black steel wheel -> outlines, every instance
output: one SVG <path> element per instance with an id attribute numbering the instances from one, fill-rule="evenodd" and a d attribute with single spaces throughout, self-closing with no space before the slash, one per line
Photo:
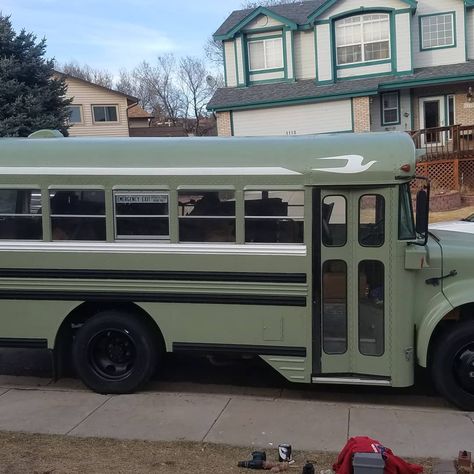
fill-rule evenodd
<path id="1" fill-rule="evenodd" d="M 76 371 L 83 382 L 90 388 L 99 393 L 130 393 L 138 389 L 149 380 L 155 369 L 161 349 L 159 339 L 154 333 L 150 326 L 133 314 L 114 311 L 105 311 L 97 314 L 87 321 L 77 333 L 73 346 L 73 358 Z"/>
<path id="2" fill-rule="evenodd" d="M 431 361 L 431 371 L 434 383 L 439 393 L 455 405 L 464 410 L 470 411 L 474 410 L 474 321 L 463 321 L 465 322 L 456 323 L 448 333 L 439 336 L 436 345 L 433 349 Z"/>

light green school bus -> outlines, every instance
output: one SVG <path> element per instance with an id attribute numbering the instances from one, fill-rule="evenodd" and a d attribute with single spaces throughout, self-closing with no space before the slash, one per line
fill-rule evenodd
<path id="1" fill-rule="evenodd" d="M 291 382 L 353 384 L 401 387 L 413 385 L 415 363 L 430 369 L 438 391 L 462 409 L 474 409 L 474 239 L 471 231 L 427 230 L 427 191 L 419 192 L 416 223 L 413 215 L 411 191 L 415 177 L 415 149 L 409 136 L 402 133 L 330 135 L 313 137 L 173 139 L 40 138 L 36 137 L 0 139 L 0 346 L 52 349 L 58 375 L 71 359 L 79 376 L 90 389 L 103 393 L 126 393 L 142 388 L 160 363 L 162 353 L 185 351 L 198 354 L 258 356 Z"/>

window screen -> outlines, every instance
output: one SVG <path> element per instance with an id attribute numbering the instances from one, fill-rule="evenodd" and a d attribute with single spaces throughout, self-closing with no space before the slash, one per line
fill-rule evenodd
<path id="1" fill-rule="evenodd" d="M 245 194 L 245 241 L 248 243 L 303 243 L 304 235 L 304 191 L 247 191 Z"/>
<path id="2" fill-rule="evenodd" d="M 235 197 L 233 191 L 179 191 L 178 196 L 179 230 L 179 240 L 182 242 L 235 242 Z"/>
<path id="3" fill-rule="evenodd" d="M 421 17 L 421 25 L 422 49 L 428 49 L 452 46 L 455 44 L 454 33 L 454 13 L 447 13 L 449 14 L 444 14 Z"/>
<path id="4" fill-rule="evenodd" d="M 151 191 L 116 191 L 114 194 L 115 216 L 115 233 L 117 239 L 148 239 L 165 240 L 169 239 L 169 213 L 168 194 L 163 192 Z"/>
<path id="5" fill-rule="evenodd" d="M 19 239 L 38 240 L 42 239 L 41 197 L 41 190 L 30 190 L 0 189 L 0 239 Z"/>
<path id="6" fill-rule="evenodd" d="M 105 240 L 106 236 L 105 209 L 105 204 L 104 191 L 100 190 L 50 190 L 50 205 L 52 240 L 88 240 L 92 241 Z"/>

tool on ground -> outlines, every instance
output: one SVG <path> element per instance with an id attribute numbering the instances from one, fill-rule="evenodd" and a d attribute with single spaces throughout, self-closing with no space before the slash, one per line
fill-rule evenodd
<path id="1" fill-rule="evenodd" d="M 279 462 L 291 462 L 292 448 L 290 444 L 279 444 L 278 449 Z"/>

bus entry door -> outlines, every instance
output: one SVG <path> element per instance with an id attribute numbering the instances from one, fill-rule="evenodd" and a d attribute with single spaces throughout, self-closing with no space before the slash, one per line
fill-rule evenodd
<path id="1" fill-rule="evenodd" d="M 391 243 L 387 215 L 392 208 L 391 203 L 392 196 L 390 189 L 385 189 L 339 190 L 322 189 L 320 194 L 315 192 L 315 218 L 319 220 L 320 228 L 315 227 L 316 232 L 314 258 L 320 259 L 317 265 L 313 265 L 314 271 L 321 271 L 320 275 L 314 275 L 317 287 L 313 318 L 318 318 L 313 331 L 319 331 L 319 338 L 313 333 L 313 340 L 319 342 L 319 347 L 313 347 L 321 354 L 319 367 L 315 366 L 314 374 L 329 377 L 356 377 L 376 379 L 390 376 L 390 358 L 388 343 L 389 316 L 390 275 L 389 247 Z"/>

